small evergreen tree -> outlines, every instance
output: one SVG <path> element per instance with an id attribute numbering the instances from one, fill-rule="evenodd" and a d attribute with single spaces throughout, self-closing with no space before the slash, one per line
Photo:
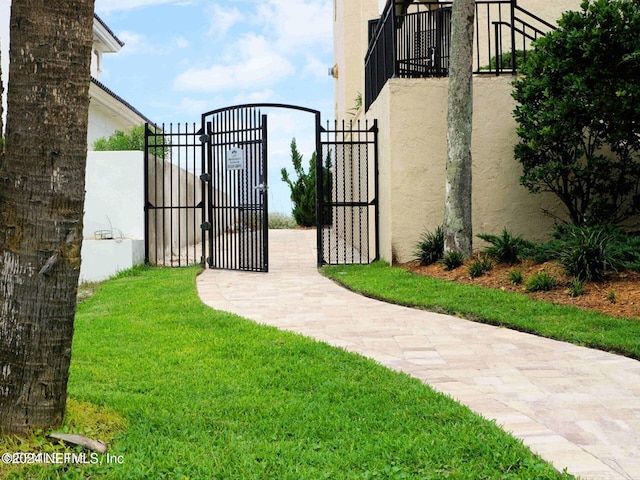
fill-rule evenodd
<path id="1" fill-rule="evenodd" d="M 514 115 L 518 123 L 517 133 L 520 139 L 515 148 L 515 158 L 524 166 L 520 182 L 532 192 L 553 192 L 566 206 L 571 221 L 575 224 L 617 223 L 640 212 L 640 34 L 640 0 L 598 0 L 591 2 L 584 0 L 581 12 L 566 12 L 559 22 L 559 28 L 538 40 L 523 66 L 524 76 L 516 80 L 513 96 L 518 103 Z"/>
<path id="2" fill-rule="evenodd" d="M 309 169 L 306 173 L 302 165 L 303 156 L 297 149 L 296 139 L 293 138 L 290 145 L 291 153 L 291 158 L 294 170 L 297 176 L 295 182 L 291 180 L 286 168 L 281 168 L 281 179 L 289 186 L 291 193 L 290 197 L 294 205 L 292 214 L 297 224 L 303 227 L 310 227 L 316 225 L 315 199 L 316 197 L 315 187 L 316 167 L 316 154 L 314 153 L 309 163 Z"/>
<path id="3" fill-rule="evenodd" d="M 292 214 L 297 224 L 303 227 L 312 227 L 317 225 L 316 206 L 316 152 L 313 153 L 309 162 L 308 172 L 305 172 L 302 164 L 303 156 L 297 149 L 296 139 L 293 138 L 290 145 L 292 162 L 297 178 L 294 182 L 290 177 L 286 168 L 281 168 L 281 179 L 289 186 L 291 193 L 290 197 L 294 205 Z M 324 162 L 323 171 L 323 186 L 325 201 L 330 197 L 331 187 L 331 158 L 329 154 Z M 331 224 L 330 208 L 326 210 L 324 216 L 324 224 Z"/>

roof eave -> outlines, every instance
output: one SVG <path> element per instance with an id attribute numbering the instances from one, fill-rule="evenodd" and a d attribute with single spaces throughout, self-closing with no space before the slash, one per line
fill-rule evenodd
<path id="1" fill-rule="evenodd" d="M 94 14 L 93 30 L 94 40 L 102 44 L 103 48 L 102 51 L 108 53 L 116 53 L 120 51 L 124 44 L 100 18 L 98 15 Z"/>

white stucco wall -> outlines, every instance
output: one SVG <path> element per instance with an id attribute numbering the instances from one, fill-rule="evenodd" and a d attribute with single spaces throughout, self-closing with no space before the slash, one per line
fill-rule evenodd
<path id="1" fill-rule="evenodd" d="M 144 262 L 144 241 L 131 239 L 105 240 L 98 240 L 84 239 L 82 247 L 82 261 L 79 279 L 79 283 L 103 281 L 122 271 Z"/>
<path id="2" fill-rule="evenodd" d="M 144 239 L 144 179 L 143 152 L 139 151 L 109 152 L 100 152 L 90 151 L 87 157 L 86 189 L 84 227 L 83 238 L 94 238 L 94 231 L 113 228 L 115 232 L 126 238 L 137 239 Z"/>
<path id="3" fill-rule="evenodd" d="M 89 151 L 87 158 L 85 208 L 80 282 L 104 280 L 118 272 L 144 262 L 144 192 L 143 151 L 107 152 Z M 98 231 L 107 232 L 114 239 L 95 239 Z"/>

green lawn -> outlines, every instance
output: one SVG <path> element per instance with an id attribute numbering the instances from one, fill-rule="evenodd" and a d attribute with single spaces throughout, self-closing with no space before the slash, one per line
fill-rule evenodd
<path id="1" fill-rule="evenodd" d="M 123 462 L 81 467 L 36 467 L 11 471 L 5 478 L 178 479 L 405 479 L 478 478 L 523 479 L 572 478 L 560 474 L 495 425 L 408 376 L 391 371 L 370 360 L 294 334 L 259 325 L 236 316 L 211 310 L 199 301 L 195 288 L 196 269 L 147 269 L 106 282 L 78 307 L 69 390 L 70 397 L 86 410 L 92 405 L 107 413 L 103 422 L 118 424 L 109 453 Z M 67 429 L 82 431 L 83 420 L 76 421 Z M 88 434 L 102 431 L 99 424 L 88 429 Z M 46 448 L 36 442 L 35 450 Z M 8 449 L 6 440 L 0 447 Z"/>
<path id="2" fill-rule="evenodd" d="M 332 266 L 323 268 L 323 273 L 348 288 L 367 296 L 402 305 L 456 315 L 480 322 L 503 326 L 559 340 L 621 354 L 636 359 L 640 359 L 640 321 L 616 318 L 595 312 L 533 300 L 526 295 L 459 283 L 417 275 L 400 268 L 392 267 L 382 261 L 369 265 Z"/>

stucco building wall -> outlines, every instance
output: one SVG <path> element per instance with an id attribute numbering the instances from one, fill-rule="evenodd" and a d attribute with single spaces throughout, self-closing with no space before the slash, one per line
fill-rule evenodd
<path id="1" fill-rule="evenodd" d="M 364 93 L 364 60 L 368 46 L 368 21 L 379 17 L 378 0 L 336 0 L 334 11 L 334 56 L 336 81 L 334 85 L 335 115 L 338 120 L 351 118 L 350 112 L 354 109 L 357 96 Z"/>
<path id="2" fill-rule="evenodd" d="M 414 256 L 415 245 L 424 229 L 433 230 L 442 223 L 444 214 L 446 145 L 447 78 L 408 79 L 392 78 L 387 83 L 367 113 L 360 111 L 355 118 L 377 119 L 379 130 L 379 161 L 380 249 L 382 258 L 389 261 L 408 261 Z M 553 225 L 552 217 L 544 214 L 543 209 L 562 217 L 563 209 L 552 195 L 533 195 L 520 185 L 521 166 L 513 157 L 513 147 L 517 140 L 515 119 L 511 116 L 515 105 L 511 96 L 513 76 L 507 75 L 498 77 L 477 75 L 474 79 L 474 119 L 472 147 L 473 165 L 473 226 L 476 233 L 499 233 L 503 228 L 532 240 L 544 240 Z M 334 35 L 334 56 L 337 68 L 335 84 L 335 113 L 338 120 L 354 118 L 355 99 L 359 92 L 364 92 L 364 60 L 368 45 L 367 25 L 369 20 L 380 17 L 378 0 L 335 0 Z M 579 10 L 581 0 L 519 0 L 518 5 L 550 23 L 556 22 L 565 10 Z M 509 13 L 509 5 L 503 7 L 505 18 Z M 475 237 L 474 246 L 481 247 L 481 241 Z"/>
<path id="3" fill-rule="evenodd" d="M 447 79 L 425 79 L 391 79 L 367 114 L 370 119 L 377 118 L 379 127 L 380 179 L 380 225 L 381 255 L 384 260 L 404 262 L 413 259 L 416 241 L 426 229 L 433 231 L 444 219 L 446 145 Z M 552 195 L 532 195 L 519 184 L 521 166 L 513 157 L 513 146 L 516 142 L 515 121 L 511 116 L 515 104 L 510 96 L 512 77 L 475 76 L 474 81 L 474 126 L 472 142 L 473 176 L 473 227 L 475 233 L 500 233 L 503 228 L 532 240 L 544 240 L 554 222 L 543 210 L 562 216 L 562 208 Z M 478 239 L 473 239 L 476 248 L 482 244 Z"/>

